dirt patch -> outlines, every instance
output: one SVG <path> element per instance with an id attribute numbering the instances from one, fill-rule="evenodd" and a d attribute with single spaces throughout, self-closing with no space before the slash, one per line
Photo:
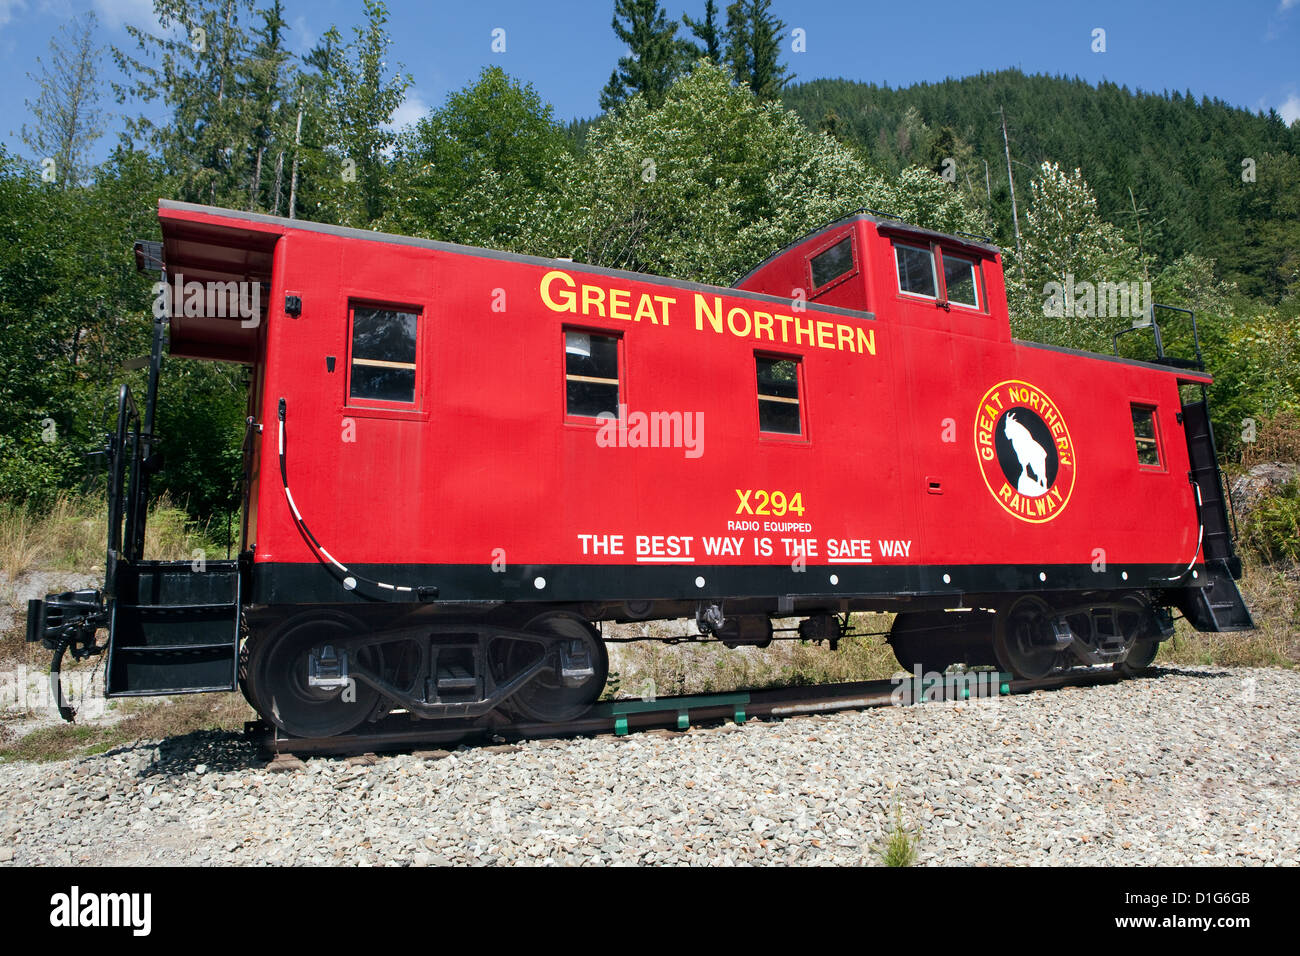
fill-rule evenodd
<path id="1" fill-rule="evenodd" d="M 9 725 L 10 738 L 0 744 L 0 763 L 19 761 L 47 761 L 96 754 L 140 740 L 155 740 L 211 731 L 242 731 L 245 721 L 255 719 L 256 715 L 239 693 L 216 693 L 156 698 L 109 701 L 103 714 L 93 717 L 79 716 L 76 723 L 66 723 L 54 715 L 36 715 L 23 722 L 21 733 Z"/>

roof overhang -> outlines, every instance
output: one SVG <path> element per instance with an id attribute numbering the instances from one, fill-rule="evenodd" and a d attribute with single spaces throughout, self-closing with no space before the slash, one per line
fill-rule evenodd
<path id="1" fill-rule="evenodd" d="M 169 352 L 175 356 L 251 364 L 256 361 L 260 329 L 267 316 L 275 245 L 285 231 L 272 224 L 233 219 L 186 204 L 160 200 L 158 212 L 162 231 L 163 279 L 169 284 L 170 316 Z"/>

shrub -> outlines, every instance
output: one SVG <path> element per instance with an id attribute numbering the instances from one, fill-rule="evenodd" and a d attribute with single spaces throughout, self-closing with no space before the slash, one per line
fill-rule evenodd
<path id="1" fill-rule="evenodd" d="M 1300 485 L 1293 479 L 1276 494 L 1263 499 L 1255 508 L 1243 533 L 1243 543 L 1269 563 L 1300 564 Z"/>

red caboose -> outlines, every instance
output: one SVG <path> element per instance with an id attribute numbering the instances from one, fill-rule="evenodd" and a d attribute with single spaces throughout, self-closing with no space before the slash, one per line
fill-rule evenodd
<path id="1" fill-rule="evenodd" d="M 995 664 L 1030 679 L 1078 662 L 1145 668 L 1178 608 L 1200 630 L 1248 628 L 1204 397 L 1210 378 L 1197 362 L 1141 362 L 1012 340 L 997 247 L 858 212 L 778 252 L 730 289 L 520 255 L 163 201 L 161 258 L 170 300 L 159 322 L 155 358 L 167 323 L 172 356 L 242 363 L 252 368 L 241 559 L 204 570 L 143 560 L 139 547 L 150 463 L 152 391 L 142 420 L 124 387 L 117 435 L 107 589 L 34 602 L 28 636 L 87 653 L 97 625 L 109 627 L 109 695 L 230 689 L 238 678 L 254 707 L 291 734 L 336 734 L 399 707 L 421 717 L 475 716 L 503 706 L 535 720 L 563 720 L 582 712 L 603 689 L 607 664 L 597 622 L 695 617 L 701 634 L 733 644 L 770 642 L 773 617 L 800 617 L 803 638 L 837 641 L 852 610 L 899 611 L 890 640 L 902 665 Z"/>

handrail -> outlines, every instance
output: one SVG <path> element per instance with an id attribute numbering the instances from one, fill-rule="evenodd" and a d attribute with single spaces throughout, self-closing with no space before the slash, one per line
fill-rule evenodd
<path id="1" fill-rule="evenodd" d="M 1136 324 L 1112 334 L 1112 349 L 1114 355 L 1119 356 L 1118 342 L 1121 336 L 1134 332 L 1150 330 L 1153 335 L 1156 354 L 1154 362 L 1174 367 L 1204 370 L 1205 364 L 1199 341 L 1199 330 L 1195 314 L 1192 310 L 1158 303 L 1151 303 L 1147 322 L 1143 324 Z M 1195 359 L 1183 359 L 1166 355 L 1160 325 L 1156 315 L 1157 309 L 1183 313 L 1190 318 L 1192 327 Z"/>
<path id="2" fill-rule="evenodd" d="M 136 532 L 142 515 L 138 491 L 140 474 L 139 461 L 141 420 L 129 386 L 124 383 L 119 390 L 117 419 L 115 433 L 108 451 L 109 459 L 108 505 L 109 515 L 105 573 L 105 593 L 115 596 L 118 563 L 124 560 L 130 562 L 140 558 Z M 130 475 L 128 486 L 126 471 L 129 459 Z M 123 517 L 126 521 L 125 535 L 123 531 Z"/>
<path id="3" fill-rule="evenodd" d="M 1199 342 L 1199 330 L 1194 311 L 1179 307 L 1157 303 L 1152 303 L 1151 308 L 1153 325 L 1155 321 L 1155 310 L 1159 309 L 1182 313 L 1188 316 L 1191 320 L 1197 366 L 1204 369 L 1204 361 Z"/>

